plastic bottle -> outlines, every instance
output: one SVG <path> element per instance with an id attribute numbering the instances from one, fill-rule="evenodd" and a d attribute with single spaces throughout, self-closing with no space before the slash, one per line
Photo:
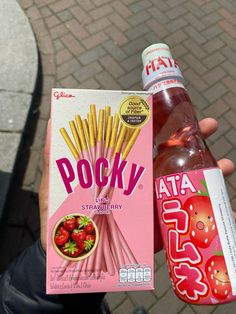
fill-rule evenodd
<path id="1" fill-rule="evenodd" d="M 236 238 L 235 225 L 222 173 L 207 146 L 201 134 L 191 101 L 185 88 L 183 78 L 177 63 L 172 57 L 169 47 L 164 44 L 154 44 L 145 49 L 142 54 L 144 68 L 142 76 L 145 90 L 153 91 L 154 113 L 154 146 L 156 150 L 156 154 L 154 163 L 155 195 L 161 233 L 173 288 L 178 297 L 188 303 L 201 304 L 216 304 L 229 302 L 236 299 Z"/>

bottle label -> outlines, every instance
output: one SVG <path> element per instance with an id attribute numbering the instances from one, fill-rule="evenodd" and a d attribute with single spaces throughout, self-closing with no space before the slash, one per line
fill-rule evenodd
<path id="1" fill-rule="evenodd" d="M 183 77 L 177 62 L 173 59 L 165 56 L 159 56 L 155 58 L 150 60 L 149 61 L 144 67 L 142 73 L 142 77 L 144 88 L 145 89 L 150 89 L 151 86 L 157 82 L 158 82 L 169 79 L 178 79 L 179 81 L 183 81 Z"/>
<path id="2" fill-rule="evenodd" d="M 154 93 L 154 94 L 167 89 L 172 88 L 177 88 L 175 87 L 181 88 L 185 88 L 183 84 L 179 81 L 175 79 L 168 79 L 161 81 L 154 84 L 149 88 L 149 91 Z"/>
<path id="3" fill-rule="evenodd" d="M 213 304 L 231 301 L 236 298 L 236 233 L 235 224 L 221 169 L 215 168 L 210 168 L 182 173 L 179 173 L 162 177 L 156 179 L 155 183 L 158 213 L 162 235 L 173 285 L 175 291 L 178 296 L 186 302 L 201 304 Z"/>

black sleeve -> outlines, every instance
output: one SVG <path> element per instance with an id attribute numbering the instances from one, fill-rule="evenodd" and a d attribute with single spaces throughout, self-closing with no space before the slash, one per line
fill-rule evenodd
<path id="1" fill-rule="evenodd" d="M 15 259 L 6 271 L 4 272 L 0 278 L 0 314 L 41 314 L 66 313 L 71 311 L 73 304 L 77 305 L 78 314 L 83 313 L 83 309 L 91 309 L 91 312 L 86 313 L 98 313 L 104 294 L 103 293 L 87 294 L 65 295 L 46 295 L 46 261 L 45 254 L 38 240 L 34 245 L 25 250 L 19 257 Z"/>

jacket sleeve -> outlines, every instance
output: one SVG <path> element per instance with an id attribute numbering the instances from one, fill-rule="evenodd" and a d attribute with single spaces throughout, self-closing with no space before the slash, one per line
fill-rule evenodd
<path id="1" fill-rule="evenodd" d="M 46 264 L 45 255 L 39 240 L 35 244 L 28 248 L 12 262 L 8 269 L 4 272 L 0 278 L 0 313 L 3 314 L 23 314 L 55 313 L 64 313 L 63 308 L 58 295 L 46 295 L 45 289 L 46 283 L 45 284 L 46 272 Z"/>
<path id="2" fill-rule="evenodd" d="M 28 248 L 18 256 L 0 278 L 0 314 L 47 314 L 76 313 L 80 314 L 85 313 L 101 313 L 100 308 L 105 293 L 70 294 L 58 295 L 46 295 L 46 257 L 39 240 L 35 244 Z"/>

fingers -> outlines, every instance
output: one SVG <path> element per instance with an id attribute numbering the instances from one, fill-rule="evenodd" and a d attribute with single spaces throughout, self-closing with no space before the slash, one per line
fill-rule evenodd
<path id="1" fill-rule="evenodd" d="M 218 165 L 221 169 L 223 172 L 224 176 L 227 176 L 232 174 L 234 170 L 234 163 L 230 160 L 225 158 L 223 159 L 222 159 L 218 161 Z"/>
<path id="2" fill-rule="evenodd" d="M 208 137 L 216 131 L 218 127 L 218 123 L 215 119 L 211 118 L 205 118 L 200 121 L 199 120 L 199 125 L 201 132 L 205 139 L 206 138 Z"/>
<path id="3" fill-rule="evenodd" d="M 49 163 L 49 157 L 50 145 L 50 141 L 51 125 L 51 120 L 49 120 L 48 123 L 47 127 L 47 131 L 45 143 L 44 150 L 44 171 L 48 171 Z"/>

